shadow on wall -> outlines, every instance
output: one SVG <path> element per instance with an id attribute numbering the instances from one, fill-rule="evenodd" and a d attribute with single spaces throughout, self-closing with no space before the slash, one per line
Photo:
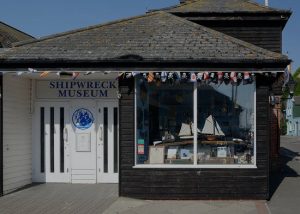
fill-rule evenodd
<path id="1" fill-rule="evenodd" d="M 300 176 L 297 171 L 290 167 L 288 163 L 292 161 L 295 161 L 295 158 L 300 156 L 300 153 L 292 151 L 283 147 L 281 147 L 280 150 L 280 170 L 271 174 L 270 183 L 270 196 L 269 200 L 270 200 L 275 192 L 278 188 L 279 186 L 286 177 L 300 177 Z"/>

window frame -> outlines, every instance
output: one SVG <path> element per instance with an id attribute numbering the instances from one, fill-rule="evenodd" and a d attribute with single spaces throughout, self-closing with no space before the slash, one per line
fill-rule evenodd
<path id="1" fill-rule="evenodd" d="M 256 117 L 256 84 L 255 86 L 253 95 L 254 97 L 253 101 L 254 103 L 253 109 L 254 111 L 254 145 L 253 152 L 254 164 L 198 164 L 196 158 L 194 159 L 194 163 L 190 165 L 186 164 L 137 164 L 137 85 L 135 80 L 134 83 L 134 139 L 134 166 L 131 168 L 177 168 L 206 169 L 257 169 L 257 146 Z M 198 91 L 197 82 L 191 83 L 189 84 L 193 84 L 193 116 L 194 130 L 196 130 L 197 125 L 197 113 L 198 97 L 197 95 Z M 194 148 L 193 150 L 194 154 L 194 158 L 197 156 L 197 143 L 198 145 L 197 138 L 197 132 L 194 132 L 193 144 Z"/>

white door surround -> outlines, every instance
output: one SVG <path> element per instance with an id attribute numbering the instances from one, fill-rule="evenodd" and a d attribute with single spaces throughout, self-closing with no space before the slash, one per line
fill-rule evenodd
<path id="1" fill-rule="evenodd" d="M 35 103 L 33 122 L 33 182 L 85 183 L 118 183 L 118 162 L 119 156 L 118 147 L 118 101 L 106 99 L 84 100 L 75 100 L 43 101 L 39 101 Z"/>

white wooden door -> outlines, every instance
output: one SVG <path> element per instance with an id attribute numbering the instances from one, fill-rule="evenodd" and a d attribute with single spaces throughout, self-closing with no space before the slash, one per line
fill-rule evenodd
<path id="1" fill-rule="evenodd" d="M 69 156 L 70 158 L 69 142 L 66 138 L 65 131 L 70 123 L 68 103 L 62 102 L 39 102 L 35 104 L 33 120 L 33 145 L 32 150 L 33 158 L 32 156 L 33 168 L 33 182 L 61 182 L 66 183 L 70 182 L 70 175 L 69 171 L 70 167 Z"/>
<path id="2" fill-rule="evenodd" d="M 71 128 L 68 133 L 70 139 L 71 149 L 71 183 L 97 183 L 96 170 L 96 155 L 97 139 L 96 134 L 97 126 L 97 120 L 96 101 L 86 101 L 73 101 L 71 105 L 70 111 L 71 123 Z"/>
<path id="3" fill-rule="evenodd" d="M 98 118 L 99 124 L 97 132 L 98 132 L 97 155 L 97 181 L 100 183 L 118 183 L 119 160 L 118 141 L 119 143 L 118 137 L 119 139 L 118 132 L 118 101 L 100 101 L 97 103 L 98 113 Z"/>

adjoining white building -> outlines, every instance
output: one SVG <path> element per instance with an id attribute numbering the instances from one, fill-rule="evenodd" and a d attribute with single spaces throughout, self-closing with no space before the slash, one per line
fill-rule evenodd
<path id="1" fill-rule="evenodd" d="M 291 99 L 289 99 L 287 100 L 286 113 L 287 131 L 287 135 L 292 136 L 300 136 L 300 96 L 296 96 Z"/>

